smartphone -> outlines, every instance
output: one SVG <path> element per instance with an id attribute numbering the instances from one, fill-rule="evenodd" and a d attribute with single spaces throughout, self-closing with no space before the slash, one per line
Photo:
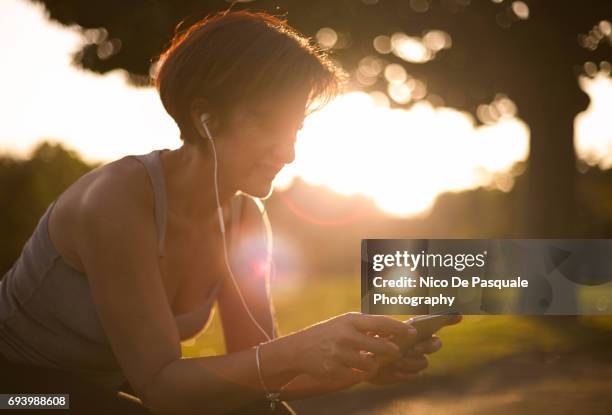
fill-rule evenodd
<path id="1" fill-rule="evenodd" d="M 416 342 L 423 341 L 430 337 L 444 326 L 458 323 L 462 318 L 460 313 L 453 311 L 438 314 L 415 316 L 405 321 L 405 323 L 412 325 L 417 331 L 417 335 Z"/>
<path id="2" fill-rule="evenodd" d="M 409 344 L 405 344 L 398 342 L 398 339 L 394 340 L 403 354 L 407 352 L 416 344 L 429 338 L 438 331 L 445 326 L 459 323 L 462 319 L 462 316 L 458 311 L 450 310 L 436 314 L 415 316 L 403 322 L 413 326 L 417 331 L 416 337 L 412 338 Z M 385 362 L 387 358 L 381 356 L 381 362 Z"/>
<path id="3" fill-rule="evenodd" d="M 409 344 L 400 346 L 401 351 L 406 351 L 416 343 L 426 340 L 445 326 L 459 323 L 462 319 L 462 315 L 454 310 L 437 314 L 416 316 L 405 321 L 405 323 L 412 325 L 417 331 L 417 337 Z"/>

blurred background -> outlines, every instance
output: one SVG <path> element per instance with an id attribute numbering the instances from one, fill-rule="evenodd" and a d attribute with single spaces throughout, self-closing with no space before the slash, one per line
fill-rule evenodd
<path id="1" fill-rule="evenodd" d="M 234 2 L 232 9 L 262 10 L 281 16 L 324 49 L 350 76 L 346 94 L 307 118 L 296 145 L 296 160 L 277 176 L 274 194 L 265 201 L 275 234 L 274 304 L 281 332 L 285 334 L 346 311 L 359 310 L 360 239 L 371 238 L 612 238 L 612 2 L 605 0 L 559 1 L 545 0 L 350 0 L 336 1 L 258 0 Z M 180 146 L 179 132 L 149 84 L 158 56 L 170 40 L 179 21 L 186 25 L 212 12 L 229 8 L 229 1 L 162 0 L 148 1 L 3 0 L 0 4 L 0 190 L 0 276 L 10 268 L 48 204 L 80 176 L 96 166 L 127 155 Z M 359 386 L 340 393 L 299 402 L 296 407 L 321 413 L 408 414 L 612 413 L 612 319 L 605 317 L 545 317 L 473 316 L 439 334 L 445 347 L 431 358 L 429 370 L 417 381 L 392 387 Z M 199 336 L 182 344 L 185 356 L 211 355 L 225 352 L 221 329 L 216 316 Z M 598 310 L 606 313 L 612 305 L 612 294 L 596 297 Z"/>

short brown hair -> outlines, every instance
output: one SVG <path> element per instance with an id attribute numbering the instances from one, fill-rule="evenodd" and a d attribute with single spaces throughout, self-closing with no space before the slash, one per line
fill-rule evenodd
<path id="1" fill-rule="evenodd" d="M 330 58 L 307 38 L 292 28 L 283 20 L 263 12 L 241 10 L 220 12 L 206 16 L 181 33 L 176 34 L 167 50 L 160 57 L 155 78 L 155 84 L 165 109 L 178 125 L 183 141 L 193 141 L 197 134 L 190 117 L 190 106 L 194 98 L 203 97 L 212 105 L 211 112 L 219 121 L 222 130 L 229 109 L 236 103 L 254 102 L 261 98 L 273 97 L 280 91 L 287 92 L 294 88 L 310 87 L 308 105 L 312 110 L 314 101 L 318 104 L 315 108 L 320 108 L 340 93 L 347 75 L 332 62 Z"/>

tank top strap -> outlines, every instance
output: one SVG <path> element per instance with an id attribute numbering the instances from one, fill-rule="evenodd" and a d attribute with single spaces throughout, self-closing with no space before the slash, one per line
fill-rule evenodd
<path id="1" fill-rule="evenodd" d="M 154 150 L 148 154 L 138 155 L 131 155 L 143 164 L 147 171 L 154 191 L 155 207 L 155 215 L 158 238 L 158 255 L 163 257 L 165 250 L 165 242 L 167 211 L 167 202 L 166 187 L 163 172 L 163 168 L 161 160 L 161 154 L 165 149 L 160 150 Z M 238 239 L 239 225 L 242 208 L 243 196 L 239 194 L 231 199 L 230 204 L 230 212 L 228 249 L 231 253 L 235 250 Z"/>
<path id="2" fill-rule="evenodd" d="M 167 201 L 165 181 L 163 173 L 163 169 L 161 159 L 161 154 L 165 149 L 160 150 L 154 150 L 147 154 L 137 155 L 131 155 L 141 162 L 147 170 L 154 191 L 155 209 L 155 216 L 158 239 L 158 256 L 164 256 L 165 248 L 166 221 L 167 215 Z"/>

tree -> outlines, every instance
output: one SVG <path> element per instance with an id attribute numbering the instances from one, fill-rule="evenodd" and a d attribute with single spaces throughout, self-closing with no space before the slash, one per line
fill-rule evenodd
<path id="1" fill-rule="evenodd" d="M 28 160 L 15 159 L 9 156 L 0 156 L 0 210 L 3 214 L 0 219 L 0 228 L 3 232 L 0 242 L 0 278 L 13 264 L 46 208 L 56 198 L 70 185 L 81 176 L 96 166 L 85 164 L 77 153 L 66 149 L 62 145 L 43 142 L 34 149 Z"/>

